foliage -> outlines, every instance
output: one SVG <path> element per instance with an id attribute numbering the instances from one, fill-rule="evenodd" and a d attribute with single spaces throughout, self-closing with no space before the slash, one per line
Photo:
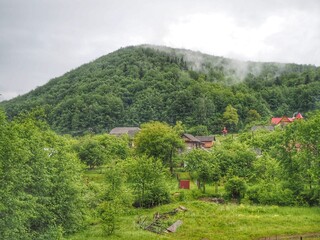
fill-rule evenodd
<path id="1" fill-rule="evenodd" d="M 203 125 L 199 125 L 197 126 L 196 126 L 189 128 L 187 132 L 195 136 L 205 136 L 209 135 L 209 133 L 207 127 L 208 126 Z"/>
<path id="2" fill-rule="evenodd" d="M 110 235 L 113 234 L 116 229 L 118 225 L 119 217 L 121 214 L 123 210 L 122 205 L 120 204 L 116 201 L 106 201 L 101 203 L 98 207 L 98 215 L 100 219 L 103 230 L 103 231 L 106 235 Z"/>
<path id="3" fill-rule="evenodd" d="M 226 108 L 224 113 L 223 114 L 223 119 L 224 123 L 228 129 L 232 130 L 230 131 L 235 131 L 238 123 L 239 121 L 239 117 L 236 109 L 229 104 Z"/>
<path id="4" fill-rule="evenodd" d="M 89 134 L 79 138 L 78 144 L 77 142 L 74 147 L 78 154 L 80 160 L 92 169 L 95 167 L 108 163 L 116 159 L 124 159 L 129 156 L 130 152 L 129 147 L 128 140 L 125 136 L 123 137 L 119 137 L 113 136 L 108 134 L 94 135 Z"/>
<path id="5" fill-rule="evenodd" d="M 226 182 L 225 186 L 225 190 L 228 197 L 240 201 L 241 198 L 243 198 L 247 189 L 246 183 L 245 183 L 244 179 L 243 179 L 236 176 L 231 178 Z"/>
<path id="6" fill-rule="evenodd" d="M 205 151 L 201 149 L 195 149 L 185 154 L 184 159 L 186 166 L 187 170 L 194 174 L 193 175 L 198 181 L 198 188 L 202 188 L 202 191 L 205 192 L 205 184 L 207 183 L 214 182 L 218 182 L 220 178 L 220 170 L 218 164 L 219 163 L 215 160 L 213 155 L 209 152 Z"/>
<path id="7" fill-rule="evenodd" d="M 0 215 L 2 220 L 0 223 L 0 239 L 36 239 L 61 238 L 62 233 L 70 233 L 76 231 L 81 227 L 83 218 L 82 213 L 83 206 L 81 196 L 82 187 L 80 169 L 80 165 L 72 149 L 68 139 L 58 136 L 50 130 L 46 124 L 40 120 L 42 116 L 35 112 L 29 114 L 21 115 L 12 122 L 7 122 L 4 113 L 0 112 L 0 191 Z"/>
<path id="8" fill-rule="evenodd" d="M 161 204 L 169 202 L 169 195 L 167 187 L 165 182 L 166 174 L 161 162 L 152 158 L 149 158 L 145 156 L 133 158 L 127 160 L 126 165 L 127 172 L 128 176 L 128 181 L 132 188 L 136 196 L 136 200 L 135 205 L 139 207 L 152 207 Z"/>
<path id="9" fill-rule="evenodd" d="M 292 124 L 286 127 L 282 139 L 282 144 L 278 148 L 280 155 L 280 162 L 284 169 L 284 176 L 286 180 L 287 186 L 297 198 L 303 198 L 300 200 L 312 205 L 319 205 L 320 201 L 320 196 L 319 192 L 320 188 L 320 174 L 319 167 L 320 161 L 319 154 L 320 144 L 319 146 L 320 122 L 320 113 L 316 112 L 311 118 L 305 121 L 301 120 L 296 121 Z"/>
<path id="10" fill-rule="evenodd" d="M 267 119 L 272 115 L 279 116 L 292 114 L 297 111 L 304 113 L 311 110 L 319 109 L 320 103 L 320 70 L 318 66 L 269 63 L 241 62 L 219 57 L 211 56 L 191 51 L 166 48 L 156 49 L 151 46 L 138 46 L 124 48 L 99 58 L 92 62 L 81 66 L 57 78 L 51 80 L 46 84 L 26 94 L 0 104 L 5 108 L 10 119 L 23 111 L 32 109 L 38 106 L 44 107 L 48 116 L 48 121 L 52 129 L 59 133 L 66 133 L 74 135 L 83 135 L 87 133 L 98 133 L 109 131 L 116 126 L 136 126 L 149 121 L 159 121 L 166 122 L 172 125 L 181 120 L 189 128 L 201 125 L 206 127 L 210 133 L 219 133 L 226 123 L 231 125 L 231 130 L 241 129 L 247 123 L 253 120 Z M 223 116 L 228 105 L 237 110 L 237 116 L 229 111 Z"/>
<path id="11" fill-rule="evenodd" d="M 261 115 L 257 112 L 258 111 L 254 109 L 250 109 L 248 112 L 246 120 L 247 124 L 248 123 L 255 121 L 259 121 L 261 119 Z"/>
<path id="12" fill-rule="evenodd" d="M 147 216 L 152 219 L 155 213 L 172 211 L 180 205 L 174 203 L 149 209 L 135 209 L 134 214 L 127 214 L 120 218 L 120 231 L 107 238 L 112 240 L 121 239 L 144 240 L 173 240 L 177 239 L 186 240 L 212 239 L 213 235 L 215 240 L 224 240 L 228 239 L 243 240 L 265 239 L 273 237 L 279 239 L 297 238 L 316 239 L 320 237 L 314 238 L 304 237 L 304 234 L 311 233 L 318 233 L 319 229 L 320 213 L 320 208 L 292 207 L 264 206 L 237 204 L 215 204 L 207 202 L 197 201 L 189 201 L 181 203 L 189 210 L 173 217 L 169 217 L 169 221 L 173 222 L 177 219 L 183 220 L 183 225 L 178 229 L 176 233 L 168 234 L 155 234 L 141 229 L 137 227 L 136 222 L 140 215 Z M 106 238 L 105 234 L 101 232 L 99 226 L 93 225 L 86 230 L 67 238 L 71 240 L 102 240 Z"/>
<path id="13" fill-rule="evenodd" d="M 94 139 L 89 135 L 84 138 L 76 148 L 78 153 L 79 159 L 88 166 L 92 169 L 95 167 L 100 166 L 104 164 L 106 160 L 106 155 L 105 155 L 103 147 L 100 145 L 98 141 Z"/>
<path id="14" fill-rule="evenodd" d="M 250 149 L 248 145 L 244 143 L 237 140 L 230 139 L 225 139 L 222 145 L 217 146 L 213 149 L 213 153 L 214 157 L 218 162 L 222 177 L 229 177 L 236 176 L 244 178 L 249 178 L 252 173 L 253 162 L 256 158 L 256 154 Z"/>
<path id="15" fill-rule="evenodd" d="M 153 157 L 162 161 L 165 165 L 170 167 L 170 172 L 173 173 L 174 161 L 174 155 L 177 153 L 178 149 L 185 147 L 183 141 L 174 129 L 167 124 L 159 122 L 149 122 L 141 125 L 141 131 L 136 135 L 134 140 L 136 152 L 143 155 L 144 154 L 149 157 Z"/>

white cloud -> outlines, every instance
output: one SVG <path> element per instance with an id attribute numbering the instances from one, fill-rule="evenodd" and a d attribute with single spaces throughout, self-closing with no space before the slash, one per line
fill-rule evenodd
<path id="1" fill-rule="evenodd" d="M 78 0 L 74 1 L 54 0 L 43 1 L 33 0 L 26 1 L 20 0 L 1 0 L 0 8 L 0 84 L 6 87 L 0 89 L 3 96 L 12 96 L 14 92 L 22 94 L 36 87 L 44 84 L 51 78 L 56 77 L 82 64 L 125 46 L 145 43 L 197 50 L 206 53 L 245 60 L 290 62 L 320 65 L 320 0 L 314 0 L 227 0 L 203 0 L 199 1 L 189 0 L 161 0 L 156 1 L 140 0 L 135 1 L 123 0 L 116 1 L 108 0 Z"/>
<path id="2" fill-rule="evenodd" d="M 262 61 L 272 61 L 291 62 L 305 64 L 313 64 L 320 65 L 320 35 L 319 31 L 320 27 L 320 17 L 316 11 L 309 12 L 296 9 L 289 10 L 285 9 L 269 15 L 253 24 L 249 21 L 242 21 L 238 15 L 233 15 L 229 12 L 219 13 L 200 13 L 192 14 L 180 18 L 169 26 L 167 31 L 163 38 L 164 45 L 168 45 L 174 47 L 182 47 L 188 49 L 198 50 L 206 53 L 245 60 Z"/>
<path id="3" fill-rule="evenodd" d="M 249 60 L 267 53 L 274 50 L 274 46 L 268 44 L 266 40 L 273 35 L 283 31 L 285 21 L 282 17 L 274 16 L 269 16 L 260 26 L 252 25 L 248 26 L 244 25 L 239 25 L 235 19 L 225 14 L 215 13 L 210 14 L 195 14 L 181 18 L 176 22 L 169 26 L 167 34 L 163 39 L 164 44 L 175 47 L 180 47 L 198 50 L 217 55 L 229 57 L 236 57 Z"/>

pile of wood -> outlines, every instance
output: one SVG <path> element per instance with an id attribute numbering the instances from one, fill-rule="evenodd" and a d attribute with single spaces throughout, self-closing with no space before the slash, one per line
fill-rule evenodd
<path id="1" fill-rule="evenodd" d="M 172 216 L 178 213 L 178 212 L 182 212 L 187 211 L 187 208 L 183 207 L 184 206 L 179 206 L 179 207 L 169 212 L 162 213 L 156 212 L 153 217 L 153 220 L 150 222 L 147 217 L 139 217 L 138 221 L 137 222 L 142 229 L 153 232 L 159 234 L 163 233 L 176 232 L 176 230 L 183 224 L 182 220 L 178 220 L 168 227 L 167 223 L 166 221 Z"/>

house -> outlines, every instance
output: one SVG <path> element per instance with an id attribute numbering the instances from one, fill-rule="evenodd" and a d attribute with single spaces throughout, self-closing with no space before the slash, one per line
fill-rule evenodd
<path id="1" fill-rule="evenodd" d="M 294 121 L 293 118 L 290 118 L 286 116 L 282 116 L 284 117 L 275 117 L 271 119 L 271 124 L 274 125 L 279 125 L 284 126 Z"/>
<path id="2" fill-rule="evenodd" d="M 141 129 L 138 127 L 115 127 L 117 128 L 113 128 L 110 132 L 110 136 L 111 135 L 119 136 L 127 134 L 130 138 L 133 138 L 135 134 L 139 132 Z"/>
<path id="3" fill-rule="evenodd" d="M 186 149 L 189 150 L 196 148 L 200 148 L 202 144 L 201 145 L 201 141 L 193 136 L 193 135 L 185 133 L 185 134 L 182 135 L 182 139 L 184 140 L 186 145 Z"/>
<path id="4" fill-rule="evenodd" d="M 199 140 L 204 148 L 211 148 L 213 146 L 215 139 L 215 137 L 213 136 L 195 136 L 195 138 Z"/>
<path id="5" fill-rule="evenodd" d="M 274 125 L 279 125 L 284 126 L 298 119 L 303 119 L 303 115 L 302 117 L 301 113 L 298 113 L 291 118 L 287 117 L 288 116 L 278 117 L 273 117 L 271 120 L 271 124 Z"/>
<path id="6" fill-rule="evenodd" d="M 182 135 L 182 137 L 185 142 L 187 150 L 190 150 L 196 148 L 210 148 L 213 146 L 215 139 L 215 137 L 213 136 L 196 136 L 196 137 L 190 134 L 189 134 L 186 133 Z"/>

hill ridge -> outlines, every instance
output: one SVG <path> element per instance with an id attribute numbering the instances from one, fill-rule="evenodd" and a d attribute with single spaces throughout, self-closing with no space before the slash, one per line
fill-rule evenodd
<path id="1" fill-rule="evenodd" d="M 123 47 L 122 48 L 80 66 L 19 97 L 1 103 L 10 119 L 22 111 L 29 110 L 39 106 L 44 108 L 48 116 L 48 122 L 55 131 L 74 135 L 83 134 L 89 131 L 100 132 L 108 131 L 114 127 L 129 125 L 137 126 L 144 122 L 155 120 L 163 121 L 173 124 L 177 121 L 182 121 L 187 127 L 204 126 L 212 133 L 219 132 L 226 123 L 222 116 L 229 104 L 237 110 L 239 121 L 235 126 L 229 126 L 233 131 L 241 129 L 252 120 L 267 119 L 272 115 L 292 113 L 297 111 L 304 112 L 317 109 L 319 104 L 319 91 L 320 68 L 309 65 L 245 62 L 201 53 L 189 50 L 146 45 Z M 250 119 L 250 110 L 258 112 L 257 119 Z"/>

